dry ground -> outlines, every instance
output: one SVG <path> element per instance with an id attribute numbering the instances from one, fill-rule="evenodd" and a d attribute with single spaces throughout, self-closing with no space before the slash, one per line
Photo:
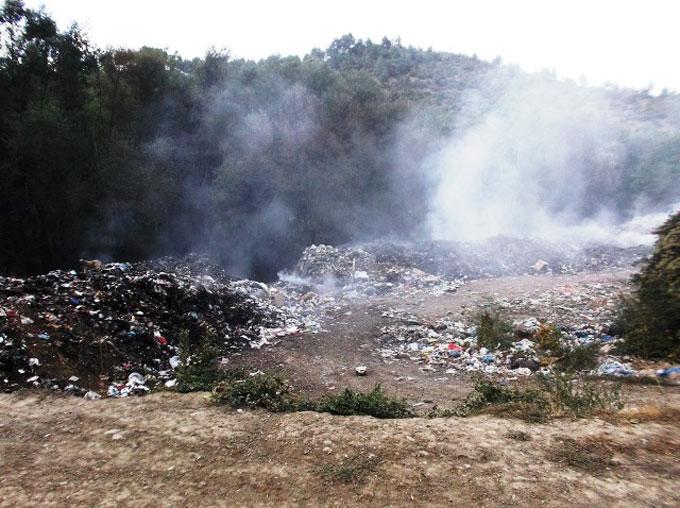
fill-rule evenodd
<path id="1" fill-rule="evenodd" d="M 273 414 L 261 411 L 239 413 L 209 404 L 200 394 L 185 395 L 161 393 L 142 398 L 88 402 L 74 398 L 31 393 L 0 396 L 0 506 L 367 506 L 467 506 L 679 506 L 680 440 L 677 421 L 629 422 L 627 417 L 613 422 L 561 420 L 539 425 L 484 416 L 470 418 L 383 420 L 366 417 L 342 417 L 313 413 Z M 340 476 L 327 472 L 347 457 L 358 456 L 357 462 L 374 460 L 378 462 L 373 470 L 362 472 L 356 482 L 344 484 Z M 555 455 L 570 438 L 587 443 L 587 449 L 565 456 Z M 676 408 L 679 394 L 673 393 Z"/>
<path id="2" fill-rule="evenodd" d="M 210 404 L 202 394 L 157 393 L 143 398 L 91 401 L 33 391 L 0 396 L 0 507 L 29 506 L 441 506 L 680 506 L 680 447 L 680 387 L 624 385 L 627 413 L 607 419 L 555 420 L 545 425 L 487 416 L 430 419 L 380 420 L 368 417 L 340 417 L 316 413 L 272 414 L 262 411 L 239 412 Z M 437 298 L 406 298 L 351 307 L 352 315 L 339 314 L 325 333 L 288 340 L 268 350 L 253 352 L 234 360 L 233 364 L 282 369 L 295 385 L 315 395 L 346 386 L 368 389 L 380 381 L 388 391 L 415 402 L 427 400 L 444 406 L 465 396 L 471 384 L 465 378 L 420 371 L 417 363 L 407 360 L 385 363 L 373 352 L 384 306 L 408 306 L 423 319 L 434 319 L 450 312 L 454 317 L 489 295 L 511 296 L 534 290 L 540 293 L 556 285 L 580 281 L 625 280 L 627 273 L 570 277 L 522 277 L 473 282 L 456 293 Z M 361 379 L 352 373 L 357 364 L 369 365 L 369 375 Z"/>

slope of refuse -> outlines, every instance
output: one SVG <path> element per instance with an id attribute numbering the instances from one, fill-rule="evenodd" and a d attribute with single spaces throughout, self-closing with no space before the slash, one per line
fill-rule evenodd
<path id="1" fill-rule="evenodd" d="M 334 280 L 341 284 L 369 279 L 394 283 L 414 273 L 449 280 L 541 273 L 568 274 L 630 267 L 652 251 L 648 246 L 623 247 L 599 244 L 580 246 L 565 244 L 554 244 L 542 241 L 499 236 L 475 243 L 447 242 L 398 243 L 383 241 L 377 241 L 358 245 L 334 247 L 325 245 L 313 245 L 305 249 L 295 268 L 295 274 L 315 280 Z"/>
<path id="2" fill-rule="evenodd" d="M 258 348 L 273 338 L 297 333 L 317 326 L 313 321 L 295 315 L 284 306 L 273 305 L 277 290 L 259 282 L 231 280 L 221 269 L 213 267 L 195 255 L 181 260 L 169 258 L 133 264 L 112 263 L 84 274 L 73 271 L 55 271 L 25 279 L 0 277 L 0 389 L 6 391 L 28 386 L 39 386 L 81 394 L 89 390 L 100 391 L 108 386 L 110 394 L 127 393 L 133 388 L 145 392 L 149 383 L 172 380 L 172 367 L 176 366 L 180 333 L 203 326 L 215 331 L 222 356 L 228 356 L 246 348 Z"/>

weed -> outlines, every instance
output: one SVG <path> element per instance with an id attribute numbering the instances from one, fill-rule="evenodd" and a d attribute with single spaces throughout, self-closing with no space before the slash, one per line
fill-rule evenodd
<path id="1" fill-rule="evenodd" d="M 482 413 L 486 413 L 517 418 L 532 422 L 541 422 L 555 416 L 570 416 L 576 418 L 588 417 L 598 413 L 605 413 L 620 410 L 623 406 L 620 396 L 620 385 L 615 385 L 610 388 L 608 384 L 585 380 L 578 380 L 565 376 L 539 378 L 533 387 L 522 389 L 512 389 L 495 382 L 479 378 L 461 406 L 457 409 L 456 414 L 460 416 L 467 416 Z"/>
<path id="2" fill-rule="evenodd" d="M 515 440 L 524 442 L 529 441 L 533 438 L 527 433 L 523 431 L 509 431 L 506 435 L 507 438 Z"/>
<path id="3" fill-rule="evenodd" d="M 213 400 L 219 403 L 225 403 L 233 407 L 254 407 L 263 408 L 273 412 L 292 411 L 298 409 L 298 403 L 292 393 L 291 388 L 282 378 L 270 373 L 257 372 L 250 374 L 231 374 L 230 379 L 219 382 L 213 390 Z"/>
<path id="4" fill-rule="evenodd" d="M 326 412 L 337 415 L 367 415 L 379 418 L 404 418 L 414 416 L 405 400 L 393 398 L 386 395 L 384 391 L 380 385 L 376 385 L 374 389 L 368 393 L 355 392 L 347 387 L 340 395 L 327 395 L 316 405 L 316 410 L 320 412 Z"/>
<path id="5" fill-rule="evenodd" d="M 191 333 L 184 329 L 179 335 L 179 355 L 180 365 L 175 371 L 177 382 L 177 388 L 180 392 L 201 391 L 210 391 L 220 378 L 221 372 L 218 366 L 217 360 L 219 352 L 215 344 L 215 332 L 207 327 Z"/>
<path id="6" fill-rule="evenodd" d="M 612 384 L 599 382 L 594 380 L 580 379 L 560 375 L 540 378 L 539 383 L 543 389 L 551 405 L 552 414 L 556 416 L 564 415 L 579 418 L 592 416 L 596 414 L 617 411 L 623 408 L 620 392 L 621 388 L 620 384 Z"/>
<path id="7" fill-rule="evenodd" d="M 518 418 L 533 422 L 543 421 L 547 418 L 549 410 L 549 403 L 539 391 L 531 389 L 522 391 L 509 388 L 498 383 L 478 377 L 472 390 L 458 409 L 458 416 L 467 416 L 482 413 L 482 412 Z"/>
<path id="8" fill-rule="evenodd" d="M 593 370 L 597 365 L 598 346 L 578 346 L 572 349 L 567 349 L 563 350 L 560 359 L 555 365 L 555 369 L 561 372 L 576 372 Z"/>
<path id="9" fill-rule="evenodd" d="M 477 312 L 473 319 L 477 332 L 477 341 L 479 346 L 491 349 L 501 348 L 502 349 L 510 347 L 513 341 L 512 327 L 511 323 L 504 318 L 499 310 L 494 308 L 488 308 Z"/>
<path id="10" fill-rule="evenodd" d="M 558 437 L 555 444 L 548 454 L 548 459 L 554 462 L 587 472 L 594 475 L 602 474 L 605 470 L 610 469 L 617 464 L 613 460 L 615 452 L 626 451 L 626 448 L 608 438 L 592 436 L 578 440 L 570 437 Z"/>
<path id="11" fill-rule="evenodd" d="M 371 454 L 367 455 L 357 454 L 344 459 L 338 464 L 329 464 L 322 467 L 320 471 L 325 478 L 332 482 L 338 482 L 346 484 L 356 483 L 360 483 L 366 480 L 367 475 L 375 471 L 380 461 L 375 455 Z"/>

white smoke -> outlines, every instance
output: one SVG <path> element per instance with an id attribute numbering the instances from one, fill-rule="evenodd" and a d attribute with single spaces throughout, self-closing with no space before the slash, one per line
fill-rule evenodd
<path id="1" fill-rule="evenodd" d="M 638 215 L 628 223 L 621 220 L 621 214 L 614 211 L 611 190 L 619 187 L 628 156 L 626 146 L 627 112 L 609 100 L 606 90 L 580 87 L 540 75 L 502 76 L 500 70 L 493 70 L 486 81 L 488 88 L 467 93 L 455 136 L 431 159 L 435 180 L 434 202 L 428 221 L 434 239 L 471 241 L 501 235 L 583 243 L 599 241 L 624 245 L 648 243 L 654 239 L 650 231 L 667 217 L 665 213 Z"/>

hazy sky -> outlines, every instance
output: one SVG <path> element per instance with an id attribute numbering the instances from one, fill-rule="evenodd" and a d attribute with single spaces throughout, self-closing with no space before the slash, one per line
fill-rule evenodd
<path id="1" fill-rule="evenodd" d="M 677 51 L 680 47 L 680 0 L 534 0 L 400 1 L 343 0 L 339 1 L 299 0 L 187 1 L 159 0 L 26 0 L 30 7 L 44 6 L 63 28 L 76 20 L 98 46 L 123 46 L 135 48 L 144 45 L 163 47 L 187 57 L 200 56 L 211 46 L 228 49 L 234 56 L 257 59 L 272 54 L 304 54 L 314 47 L 326 48 L 334 37 L 350 32 L 357 38 L 370 38 L 377 42 L 385 35 L 392 37 L 400 36 L 403 43 L 478 56 L 488 60 L 500 55 L 506 63 L 516 63 L 529 72 L 552 68 L 559 76 L 577 79 L 584 75 L 590 84 L 601 84 L 608 81 L 624 86 L 680 89 L 680 69 Z"/>

